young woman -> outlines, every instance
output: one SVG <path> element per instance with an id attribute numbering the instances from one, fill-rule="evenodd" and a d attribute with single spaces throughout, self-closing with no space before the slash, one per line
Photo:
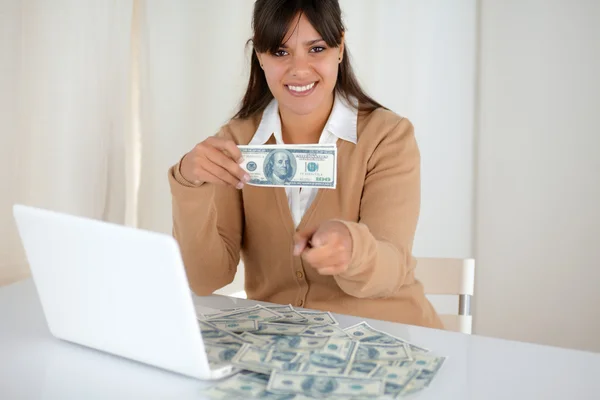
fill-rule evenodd
<path id="1" fill-rule="evenodd" d="M 173 199 L 174 235 L 180 245 L 191 289 L 198 295 L 207 295 L 232 282 L 241 255 L 245 265 L 245 288 L 248 298 L 358 316 L 440 328 L 442 324 L 414 275 L 416 263 L 411 251 L 420 208 L 420 156 L 411 123 L 380 105 L 364 93 L 353 73 L 344 39 L 344 28 L 338 1 L 257 0 L 254 7 L 251 69 L 249 83 L 239 111 L 218 133 L 195 146 L 168 172 Z M 319 143 L 336 145 L 338 149 L 337 189 L 269 188 L 245 185 L 249 178 L 241 167 L 241 155 L 237 144 L 291 144 Z"/>

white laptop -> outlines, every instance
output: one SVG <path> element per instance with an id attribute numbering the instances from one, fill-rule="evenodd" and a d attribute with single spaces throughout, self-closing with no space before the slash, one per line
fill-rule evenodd
<path id="1" fill-rule="evenodd" d="M 209 366 L 182 260 L 177 242 L 171 236 L 15 204 L 13 211 L 50 332 L 58 338 L 202 380 L 218 379 L 230 375 L 234 370 L 231 365 Z"/>

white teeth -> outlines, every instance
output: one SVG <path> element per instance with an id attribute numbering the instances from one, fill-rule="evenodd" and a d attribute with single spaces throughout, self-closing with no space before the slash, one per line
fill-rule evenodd
<path id="1" fill-rule="evenodd" d="M 309 90 L 313 88 L 315 84 L 315 82 L 305 86 L 294 86 L 288 85 L 288 88 L 293 91 L 296 92 L 304 92 Z"/>

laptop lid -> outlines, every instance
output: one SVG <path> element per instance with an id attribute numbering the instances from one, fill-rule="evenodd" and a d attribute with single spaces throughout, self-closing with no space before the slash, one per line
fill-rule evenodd
<path id="1" fill-rule="evenodd" d="M 22 205 L 14 205 L 13 212 L 49 328 L 55 337 L 154 366 L 200 379 L 210 379 L 215 377 L 209 366 L 177 242 L 170 236 Z"/>

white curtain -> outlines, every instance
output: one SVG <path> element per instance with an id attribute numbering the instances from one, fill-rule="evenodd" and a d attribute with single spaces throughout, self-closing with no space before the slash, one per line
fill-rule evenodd
<path id="1" fill-rule="evenodd" d="M 250 22 L 254 1 L 222 0 L 218 2 L 208 1 L 178 1 L 146 0 L 140 2 L 140 71 L 141 115 L 140 126 L 142 141 L 141 180 L 139 196 L 139 227 L 167 233 L 171 232 L 171 198 L 167 178 L 167 170 L 196 144 L 213 134 L 232 116 L 245 88 L 248 71 L 244 44 L 251 37 Z"/>
<path id="2" fill-rule="evenodd" d="M 132 193 L 131 154 L 132 140 L 130 100 L 130 45 L 132 10 L 132 0 L 96 0 L 83 2 L 79 0 L 0 0 L 0 284 L 14 281 L 29 274 L 12 215 L 11 206 L 16 202 L 121 223 L 135 223 L 135 210 L 131 198 Z"/>
<path id="3" fill-rule="evenodd" d="M 244 47 L 251 34 L 252 0 L 222 0 L 218 2 L 191 0 L 100 0 L 86 1 L 0 0 L 0 134 L 1 170 L 0 222 L 1 235 L 0 260 L 5 276 L 23 270 L 24 262 L 9 207 L 17 201 L 137 226 L 165 233 L 171 232 L 171 203 L 166 169 L 200 141 L 216 132 L 234 112 L 246 87 L 250 49 Z M 423 159 L 423 206 L 415 246 L 417 255 L 471 257 L 473 124 L 474 120 L 476 0 L 340 0 L 348 30 L 347 38 L 359 79 L 379 102 L 414 121 Z M 223 293 L 242 290 L 242 268 L 234 284 Z"/>

